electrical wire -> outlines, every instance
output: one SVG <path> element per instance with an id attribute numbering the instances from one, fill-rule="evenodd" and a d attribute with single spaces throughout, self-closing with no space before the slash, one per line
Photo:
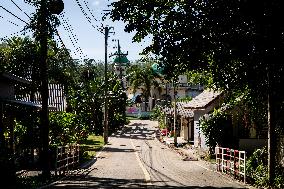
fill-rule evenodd
<path id="1" fill-rule="evenodd" d="M 91 19 L 88 15 L 79 1 L 80 0 L 75 0 L 81 11 L 87 20 L 95 30 L 96 30 L 103 34 L 102 30 L 101 29 L 100 30 L 98 26 L 94 26 L 92 23 Z"/>
<path id="2" fill-rule="evenodd" d="M 65 19 L 63 14 L 62 13 L 61 18 L 63 21 L 63 26 L 65 30 L 68 34 L 72 34 L 67 36 L 69 37 L 69 38 L 73 46 L 78 53 L 80 54 L 82 53 L 78 51 L 78 49 L 75 44 L 76 42 L 76 38 L 75 40 L 74 35 L 72 29 Z M 76 54 L 74 51 L 75 55 L 76 55 Z M 79 54 L 80 58 L 81 58 L 81 57 Z"/>
<path id="3" fill-rule="evenodd" d="M 31 19 L 31 17 L 24 11 L 12 0 L 10 1 L 22 12 L 29 18 Z"/>
<path id="4" fill-rule="evenodd" d="M 94 16 L 88 5 L 88 3 L 84 0 L 83 1 L 89 12 L 95 21 L 98 21 Z"/>
<path id="5" fill-rule="evenodd" d="M 63 14 L 61 14 L 59 15 L 63 22 L 62 25 L 65 30 L 68 34 L 72 34 L 67 36 L 69 37 L 69 38 L 73 46 L 77 52 L 80 58 L 80 59 L 84 59 L 82 58 L 85 57 L 81 48 L 78 44 L 78 40 L 77 35 L 73 32 L 74 30 L 71 24 L 69 24 L 69 19 L 64 15 L 64 11 Z"/>
<path id="6" fill-rule="evenodd" d="M 8 22 L 16 26 L 20 26 L 15 23 L 9 20 L 5 20 Z M 0 18 L 5 19 L 4 17 L 0 15 Z"/>
<path id="7" fill-rule="evenodd" d="M 66 21 L 67 19 L 67 24 L 68 24 L 72 32 L 72 34 L 76 44 L 78 45 L 78 49 L 81 54 L 85 59 L 86 57 L 86 56 L 83 52 L 81 47 L 80 47 L 78 38 L 75 32 L 74 34 L 73 31 L 74 31 L 72 27 L 69 23 L 69 20 L 67 16 Z"/>
<path id="8" fill-rule="evenodd" d="M 15 32 L 11 34 L 4 37 L 1 37 L 0 40 L 3 41 L 8 39 L 9 38 L 11 37 L 9 36 L 13 36 L 17 35 L 18 37 L 18 34 L 22 33 L 21 34 L 26 30 L 24 29 L 21 30 L 17 32 Z"/>
<path id="9" fill-rule="evenodd" d="M 0 5 L 0 9 L 1 8 L 16 18 L 21 21 L 27 24 L 28 24 L 28 23 L 17 16 L 13 13 L 7 9 Z"/>

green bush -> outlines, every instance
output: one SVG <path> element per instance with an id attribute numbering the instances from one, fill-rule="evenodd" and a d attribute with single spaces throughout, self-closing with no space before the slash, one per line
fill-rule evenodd
<path id="1" fill-rule="evenodd" d="M 88 131 L 84 125 L 80 123 L 80 120 L 76 114 L 63 112 L 57 112 L 53 113 L 50 113 L 50 139 L 51 145 L 64 145 L 77 142 L 80 140 L 82 140 L 86 139 L 88 135 Z"/>
<path id="2" fill-rule="evenodd" d="M 274 185 L 275 187 L 281 189 L 279 188 L 284 188 L 284 168 L 279 166 L 276 168 L 276 176 L 274 180 Z"/>
<path id="3" fill-rule="evenodd" d="M 254 152 L 248 159 L 246 166 L 246 170 L 248 177 L 252 179 L 252 184 L 256 185 L 258 187 L 268 187 L 269 185 L 268 172 L 268 159 L 267 161 L 268 154 L 266 148 L 261 148 L 263 149 L 258 149 L 254 151 Z M 275 173 L 275 178 L 273 184 L 274 188 L 284 188 L 284 173 L 283 168 L 282 168 L 278 166 L 274 169 Z"/>
<path id="4" fill-rule="evenodd" d="M 165 128 L 166 127 L 165 120 L 165 115 L 163 111 L 162 111 L 160 106 L 156 106 L 152 111 L 152 115 L 151 113 L 150 118 L 152 120 L 157 120 L 159 124 L 160 129 L 161 128 Z"/>
<path id="5" fill-rule="evenodd" d="M 268 177 L 267 160 L 267 152 L 266 148 L 261 148 L 263 149 L 258 149 L 253 152 L 253 153 L 248 159 L 246 166 L 246 171 L 248 176 L 252 179 L 252 183 L 260 187 L 267 187 L 269 183 Z"/>
<path id="6" fill-rule="evenodd" d="M 230 147 L 229 145 L 232 139 L 227 133 L 228 129 L 229 128 L 227 124 L 229 116 L 226 112 L 223 112 L 219 109 L 214 109 L 214 111 L 208 118 L 204 118 L 200 120 L 200 128 L 201 130 L 204 134 L 206 138 L 205 139 L 206 145 L 210 146 L 209 147 L 209 152 L 213 154 L 215 148 L 218 143 L 219 146 L 226 147 Z"/>

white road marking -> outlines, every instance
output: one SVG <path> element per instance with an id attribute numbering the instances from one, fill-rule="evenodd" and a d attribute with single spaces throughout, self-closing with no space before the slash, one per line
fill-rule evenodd
<path id="1" fill-rule="evenodd" d="M 144 167 L 140 159 L 137 150 L 135 153 L 137 161 L 138 161 L 139 165 L 141 168 L 144 174 L 146 183 L 148 186 L 151 185 L 152 185 L 150 175 L 146 168 Z M 134 150 L 135 150 L 135 147 L 131 138 L 130 141 L 132 145 Z"/>

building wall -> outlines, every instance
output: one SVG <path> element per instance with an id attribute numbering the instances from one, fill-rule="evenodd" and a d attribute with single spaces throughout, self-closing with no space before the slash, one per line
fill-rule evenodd
<path id="1" fill-rule="evenodd" d="M 184 140 L 189 141 L 193 140 L 193 138 L 191 138 L 192 134 L 191 131 L 192 133 L 192 128 L 190 127 L 193 127 L 193 123 L 192 125 L 193 120 L 189 118 L 181 118 L 181 125 L 182 123 L 181 127 L 180 136 L 183 137 Z"/>
<path id="2" fill-rule="evenodd" d="M 194 144 L 195 147 L 199 147 L 204 149 L 208 149 L 208 147 L 205 143 L 205 136 L 202 132 L 200 128 L 199 123 L 200 118 L 211 111 L 216 107 L 220 106 L 220 102 L 219 99 L 215 99 L 215 101 L 210 105 L 203 110 L 194 110 Z"/>
<path id="3" fill-rule="evenodd" d="M 187 76 L 188 75 L 179 75 L 178 78 L 178 83 L 188 83 Z"/>

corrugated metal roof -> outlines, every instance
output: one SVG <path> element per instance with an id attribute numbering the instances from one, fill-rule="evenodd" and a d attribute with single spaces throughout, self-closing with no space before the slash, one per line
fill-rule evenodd
<path id="1" fill-rule="evenodd" d="M 4 99 L 0 99 L 0 101 L 5 102 L 10 104 L 14 104 L 26 106 L 33 107 L 37 109 L 41 110 L 41 104 L 39 104 L 31 102 L 16 100 Z M 51 110 L 55 110 L 58 109 L 54 106 L 50 106 L 49 104 L 48 109 Z"/>
<path id="2" fill-rule="evenodd" d="M 14 84 L 14 82 L 18 83 L 29 84 L 31 83 L 31 81 L 20 77 L 10 73 L 0 73 L 0 80 L 3 80 L 9 82 L 13 82 Z"/>
<path id="3" fill-rule="evenodd" d="M 176 109 L 177 115 L 178 115 L 182 117 L 192 118 L 194 115 L 193 111 L 188 109 L 184 109 L 184 107 L 183 107 L 185 103 L 186 102 L 177 102 L 176 105 Z M 172 107 L 166 107 L 162 108 L 163 113 L 164 112 L 168 115 L 174 115 L 174 108 Z"/>
<path id="4" fill-rule="evenodd" d="M 221 95 L 221 92 L 210 90 L 206 89 L 208 90 L 205 90 L 200 94 L 194 98 L 190 101 L 185 104 L 184 103 L 184 108 L 187 109 L 201 109 L 205 108 L 209 105 L 216 99 Z"/>

